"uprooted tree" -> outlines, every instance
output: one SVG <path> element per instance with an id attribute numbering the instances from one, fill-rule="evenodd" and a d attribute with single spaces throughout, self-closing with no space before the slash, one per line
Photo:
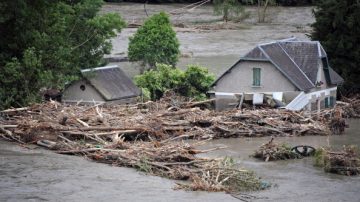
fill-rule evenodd
<path id="1" fill-rule="evenodd" d="M 195 65 L 189 65 L 186 71 L 183 71 L 177 68 L 174 68 L 168 65 L 162 64 L 157 64 L 156 70 L 150 70 L 141 75 L 135 77 L 135 81 L 138 86 L 142 88 L 146 95 L 147 93 L 151 99 L 154 100 L 161 98 L 166 91 L 172 90 L 180 95 L 189 97 L 193 97 L 197 99 L 201 99 L 206 98 L 205 94 L 209 89 L 215 78 L 214 75 L 210 74 L 206 68 Z"/>
<path id="2" fill-rule="evenodd" d="M 76 78 L 80 68 L 87 68 L 97 66 L 103 64 L 103 55 L 109 53 L 111 49 L 111 44 L 108 39 L 117 35 L 115 31 L 120 31 L 126 25 L 119 15 L 115 14 L 97 15 L 103 2 L 102 0 L 84 0 L 68 1 L 62 0 L 56 1 L 38 0 L 34 1 L 18 0 L 5 0 L 0 3 L 0 82 L 0 108 L 17 107 L 26 105 L 39 99 L 39 89 L 44 88 L 61 88 L 68 82 Z"/>
<path id="3" fill-rule="evenodd" d="M 175 66 L 178 60 L 180 53 L 179 47 L 180 45 L 175 32 L 172 28 L 169 17 L 166 13 L 161 12 L 152 16 L 144 22 L 144 23 L 130 39 L 128 50 L 128 56 L 130 61 L 140 61 L 142 66 L 150 69 L 155 68 L 156 63 L 161 63 L 173 66 Z"/>

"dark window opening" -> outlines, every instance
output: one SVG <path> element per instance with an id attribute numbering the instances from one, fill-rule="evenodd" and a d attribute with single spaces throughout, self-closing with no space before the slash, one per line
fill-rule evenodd
<path id="1" fill-rule="evenodd" d="M 80 85 L 80 88 L 83 92 L 86 88 L 85 85 Z"/>

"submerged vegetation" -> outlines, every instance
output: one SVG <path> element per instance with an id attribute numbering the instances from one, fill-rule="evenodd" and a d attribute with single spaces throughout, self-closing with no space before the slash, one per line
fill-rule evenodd
<path id="1" fill-rule="evenodd" d="M 267 182 L 262 182 L 255 174 L 255 173 L 248 170 L 241 169 L 237 169 L 235 162 L 232 158 L 226 157 L 219 161 L 215 161 L 208 165 L 196 175 L 191 175 L 191 183 L 188 184 L 178 183 L 177 188 L 194 191 L 213 191 L 217 192 L 220 191 L 233 192 L 252 191 L 264 189 L 270 186 Z"/>
<path id="2" fill-rule="evenodd" d="M 238 0 L 215 0 L 213 1 L 214 7 L 214 13 L 217 15 L 222 15 L 223 17 L 223 21 L 227 22 L 228 21 L 232 18 L 237 17 L 242 13 L 244 12 L 244 8 Z"/>
<path id="3" fill-rule="evenodd" d="M 356 146 L 350 145 L 352 146 L 344 146 L 342 150 L 336 150 L 332 148 L 324 148 L 318 149 L 315 153 L 315 166 L 322 167 L 326 173 L 327 172 L 339 174 L 344 175 L 356 175 L 360 174 L 360 157 L 359 148 Z"/>
<path id="4" fill-rule="evenodd" d="M 253 153 L 254 158 L 258 158 L 263 160 L 267 162 L 268 161 L 284 160 L 291 159 L 296 159 L 301 158 L 303 157 L 299 154 L 293 151 L 291 146 L 285 143 L 281 144 L 274 143 L 273 138 L 268 142 L 269 143 L 264 144 L 257 150 L 256 150 L 254 154 Z"/>

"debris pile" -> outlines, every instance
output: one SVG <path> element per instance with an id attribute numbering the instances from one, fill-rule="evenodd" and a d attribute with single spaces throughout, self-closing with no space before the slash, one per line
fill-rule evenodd
<path id="1" fill-rule="evenodd" d="M 265 161 L 265 162 L 272 161 L 280 160 L 295 159 L 302 158 L 302 155 L 298 154 L 299 153 L 294 152 L 290 146 L 285 144 L 278 144 L 273 142 L 274 138 L 272 138 L 269 142 L 264 144 L 257 150 L 254 152 L 253 157 L 261 159 Z"/>
<path id="2" fill-rule="evenodd" d="M 322 148 L 316 151 L 315 156 L 315 165 L 324 168 L 325 172 L 327 172 L 350 176 L 351 175 L 356 175 L 360 174 L 360 156 L 359 149 L 355 146 L 344 146 L 344 148 L 340 151 L 335 151 L 334 149 L 328 148 Z"/>
<path id="3" fill-rule="evenodd" d="M 177 188 L 194 191 L 216 191 L 214 192 L 223 191 L 230 193 L 245 191 L 258 190 L 267 188 L 270 186 L 268 183 L 260 181 L 255 175 L 254 173 L 247 170 L 236 169 L 233 159 L 229 158 L 225 158 L 220 161 L 214 161 L 202 169 L 200 173 L 191 176 L 191 184 L 178 183 Z"/>
<path id="4" fill-rule="evenodd" d="M 337 106 L 338 105 L 342 108 L 343 112 L 343 117 L 346 118 L 360 118 L 360 95 L 357 95 L 351 98 L 343 98 L 343 101 L 341 102 L 337 102 Z"/>
<path id="5" fill-rule="evenodd" d="M 35 143 L 53 150 L 60 154 L 81 155 L 98 162 L 121 166 L 131 167 L 150 174 L 180 180 L 188 180 L 188 184 L 179 184 L 178 188 L 209 191 L 229 191 L 257 190 L 264 187 L 259 179 L 253 172 L 238 168 L 227 159 L 200 158 L 196 154 L 212 151 L 221 148 L 216 148 L 205 150 L 197 150 L 196 146 L 207 141 L 198 141 L 192 144 L 175 141 L 188 136 L 184 131 L 191 131 L 185 128 L 190 126 L 189 119 L 178 117 L 197 117 L 202 111 L 198 108 L 186 108 L 200 103 L 188 103 L 182 106 L 185 109 L 172 111 L 176 106 L 171 109 L 164 103 L 147 103 L 125 106 L 100 107 L 99 105 L 91 106 L 78 106 L 64 105 L 54 102 L 49 102 L 42 104 L 37 104 L 27 108 L 11 109 L 2 112 L 3 118 L 0 122 L 0 135 L 5 139 L 14 140 L 20 143 Z"/>
<path id="6" fill-rule="evenodd" d="M 183 102 L 171 100 L 164 100 L 157 102 L 151 102 L 128 105 L 101 106 L 97 105 L 91 106 L 81 106 L 67 105 L 54 102 L 33 105 L 27 108 L 13 109 L 2 111 L 4 121 L 0 121 L 0 129 L 7 132 L 1 133 L 4 138 L 20 140 L 26 142 L 36 141 L 40 139 L 57 140 L 59 135 L 89 139 L 101 143 L 109 139 L 124 138 L 128 140 L 163 140 L 171 138 L 180 139 L 184 138 L 205 139 L 235 137 L 285 136 L 304 135 L 328 135 L 330 131 L 327 125 L 319 121 L 315 121 L 299 112 L 283 110 L 236 110 L 220 112 L 198 108 L 208 103 L 204 102 Z"/>
<path id="7" fill-rule="evenodd" d="M 198 102 L 190 102 L 178 97 L 166 97 L 159 101 L 127 105 L 115 105 L 109 106 L 98 104 L 83 106 L 62 104 L 52 101 L 41 104 L 35 104 L 29 107 L 5 110 L 0 113 L 0 137 L 21 143 L 36 143 L 62 154 L 83 155 L 93 160 L 114 165 L 132 167 L 151 174 L 166 177 L 171 179 L 190 180 L 190 184 L 178 184 L 179 188 L 191 190 L 220 191 L 230 191 L 256 190 L 264 187 L 260 180 L 250 171 L 238 169 L 228 160 L 200 158 L 195 154 L 211 151 L 211 149 L 203 151 L 195 148 L 203 141 L 198 141 L 191 145 L 178 140 L 188 139 L 207 140 L 216 138 L 274 136 L 315 135 L 328 135 L 329 131 L 327 124 L 307 117 L 301 112 L 295 112 L 284 110 L 237 110 L 218 112 L 207 109 L 207 105 L 214 101 L 210 100 Z"/>

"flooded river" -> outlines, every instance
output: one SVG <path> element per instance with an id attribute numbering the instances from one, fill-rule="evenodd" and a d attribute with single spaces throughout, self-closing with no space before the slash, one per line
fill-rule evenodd
<path id="1" fill-rule="evenodd" d="M 180 190 L 172 190 L 176 182 L 162 178 L 145 175 L 133 169 L 115 167 L 89 161 L 81 157 L 59 155 L 43 149 L 27 149 L 11 143 L 0 141 L 0 201 L 170 201 L 240 201 L 225 193 L 187 192 Z M 348 177 L 325 173 L 319 168 L 313 167 L 311 158 L 265 163 L 249 158 L 250 154 L 262 144 L 267 142 L 270 138 L 256 138 L 250 139 L 240 138 L 238 139 L 224 139 L 211 141 L 206 147 L 225 146 L 229 148 L 207 154 L 209 156 L 217 157 L 232 156 L 241 166 L 253 170 L 266 181 L 275 185 L 270 189 L 249 194 L 257 197 L 256 201 L 334 201 L 360 201 L 360 177 Z M 202 32 L 194 31 L 189 32 L 182 30 L 177 31 L 181 46 L 181 51 L 194 57 L 180 59 L 178 66 L 183 68 L 188 64 L 200 64 L 209 68 L 211 72 L 218 76 L 258 43 L 293 36 L 305 39 L 310 25 L 314 20 L 309 6 L 304 8 L 274 8 L 270 24 L 258 24 L 253 21 L 257 16 L 245 20 L 246 28 L 238 30 L 223 30 Z M 345 135 L 340 136 L 322 137 L 315 136 L 280 138 L 276 141 L 285 141 L 293 145 L 306 144 L 318 147 L 329 145 L 340 147 L 345 144 L 353 144 L 360 145 L 360 120 L 351 120 Z M 128 22 L 134 21 L 138 22 L 145 18 L 142 4 L 108 4 L 103 8 L 103 12 L 115 11 L 123 15 Z M 175 21 L 189 23 L 217 19 L 213 15 L 211 8 L 205 6 L 171 19 Z M 127 48 L 129 36 L 133 35 L 136 29 L 125 29 L 113 41 L 114 48 L 111 56 L 125 56 Z M 184 5 L 148 5 L 148 12 L 153 13 L 163 10 L 171 11 Z M 117 63 L 132 77 L 137 74 L 135 65 L 128 63 Z M 254 8 L 249 8 L 254 15 Z"/>
<path id="2" fill-rule="evenodd" d="M 145 175 L 133 169 L 116 167 L 89 161 L 81 157 L 59 155 L 43 149 L 27 149 L 11 143 L 0 141 L 0 201 L 211 201 L 239 201 L 230 195 L 223 193 L 187 192 L 180 190 L 172 190 L 176 182 L 162 178 Z M 211 141 L 206 147 L 227 146 L 227 149 L 208 153 L 207 156 L 218 157 L 231 156 L 243 167 L 254 170 L 265 181 L 272 183 L 273 187 L 267 190 L 256 192 L 250 194 L 257 197 L 256 201 L 324 201 L 328 202 L 349 201 L 353 202 L 360 201 L 360 177 L 349 177 L 326 173 L 319 168 L 314 167 L 311 158 L 295 160 L 272 162 L 262 162 L 248 157 L 261 143 L 267 142 L 270 138 L 238 138 L 236 139 L 224 139 Z M 275 139 L 280 142 L 285 141 L 293 145 L 306 144 L 318 147 L 328 145 L 340 147 L 345 144 L 351 144 L 360 145 L 360 120 L 351 120 L 345 135 L 325 137 L 321 136 L 289 137 Z"/>

